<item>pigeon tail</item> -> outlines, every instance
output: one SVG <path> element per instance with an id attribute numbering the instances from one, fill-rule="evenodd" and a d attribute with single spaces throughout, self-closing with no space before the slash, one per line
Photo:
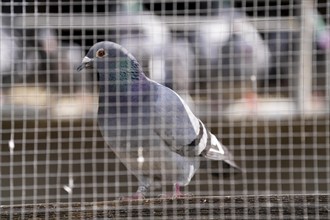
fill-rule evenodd
<path id="1" fill-rule="evenodd" d="M 201 154 L 201 156 L 205 157 L 207 159 L 213 160 L 220 161 L 220 160 L 232 167 L 240 171 L 241 171 L 241 168 L 234 162 L 232 154 L 231 154 L 225 146 L 220 143 L 214 135 L 209 132 L 208 133 L 208 145 Z"/>

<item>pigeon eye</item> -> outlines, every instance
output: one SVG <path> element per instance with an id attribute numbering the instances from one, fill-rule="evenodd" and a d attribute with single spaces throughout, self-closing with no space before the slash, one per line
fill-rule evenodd
<path id="1" fill-rule="evenodd" d="M 99 49 L 96 53 L 96 57 L 104 57 L 105 55 L 106 54 L 104 49 Z"/>

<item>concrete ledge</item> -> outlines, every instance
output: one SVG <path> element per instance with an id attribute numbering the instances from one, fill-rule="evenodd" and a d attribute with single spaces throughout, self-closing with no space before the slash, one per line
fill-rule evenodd
<path id="1" fill-rule="evenodd" d="M 177 219 L 243 219 L 330 219 L 330 195 L 290 195 L 250 196 L 202 197 L 197 197 L 174 199 L 150 199 L 130 201 L 115 201 L 91 203 L 53 204 L 40 204 L 19 206 L 0 206 L 0 213 L 1 219 L 105 219 L 124 219 L 136 217 L 157 219 L 167 217 Z"/>

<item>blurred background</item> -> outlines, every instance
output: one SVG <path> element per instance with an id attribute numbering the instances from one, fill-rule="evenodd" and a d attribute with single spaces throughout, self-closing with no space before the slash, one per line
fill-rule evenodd
<path id="1" fill-rule="evenodd" d="M 106 40 L 117 42 L 127 48 L 139 61 L 148 76 L 178 92 L 193 110 L 233 153 L 236 161 L 244 170 L 243 174 L 221 178 L 211 178 L 211 169 L 196 174 L 190 185 L 183 190 L 195 195 L 212 196 L 233 195 L 330 194 L 330 78 L 329 65 L 330 31 L 329 26 L 330 2 L 325 0 L 248 0 L 234 1 L 218 0 L 194 1 L 186 0 L 68 1 L 16 1 L 1 1 L 0 52 L 0 146 L 0 205 L 64 202 L 86 202 L 109 201 L 136 190 L 137 182 L 104 143 L 97 127 L 96 117 L 98 100 L 96 75 L 91 72 L 78 73 L 75 69 L 88 49 L 96 42 Z"/>

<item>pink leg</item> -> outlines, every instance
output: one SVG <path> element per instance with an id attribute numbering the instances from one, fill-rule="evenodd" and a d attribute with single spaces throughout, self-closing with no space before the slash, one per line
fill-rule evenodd
<path id="1" fill-rule="evenodd" d="M 181 185 L 180 187 L 180 184 L 176 183 L 174 185 L 174 195 L 171 197 L 175 199 L 176 198 L 192 197 L 194 195 L 191 193 L 182 193 L 180 189 Z"/>
<path id="2" fill-rule="evenodd" d="M 169 193 L 161 195 L 160 196 L 161 198 L 168 199 L 174 199 L 188 197 L 192 196 L 192 194 L 185 194 L 181 192 L 180 187 L 181 187 L 180 184 L 176 183 L 175 182 L 173 189 L 173 193 Z"/>
<path id="3" fill-rule="evenodd" d="M 173 197 L 176 198 L 180 197 L 184 197 L 184 195 L 180 190 L 180 186 L 177 182 L 175 185 L 174 183 L 174 193 Z"/>

